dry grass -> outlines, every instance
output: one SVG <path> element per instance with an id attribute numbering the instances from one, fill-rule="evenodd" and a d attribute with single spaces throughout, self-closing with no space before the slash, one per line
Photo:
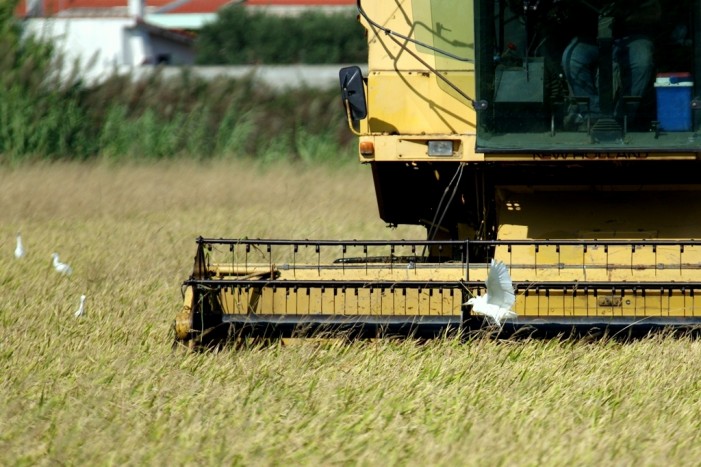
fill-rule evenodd
<path id="1" fill-rule="evenodd" d="M 700 454 L 701 342 L 657 338 L 626 344 L 611 342 L 432 342 L 422 346 L 409 342 L 377 342 L 343 345 L 309 342 L 298 346 L 196 354 L 171 349 L 170 325 L 181 301 L 179 284 L 189 274 L 196 235 L 309 238 L 417 238 L 418 230 L 387 230 L 378 218 L 369 171 L 359 167 L 307 170 L 280 166 L 264 170 L 243 164 L 170 162 L 150 166 L 46 165 L 0 170 L 0 375 L 0 464 L 31 464 L 478 464 L 696 464 Z M 57 276 L 48 263 L 54 250 L 76 270 L 70 278 Z M 21 261 L 13 260 L 14 235 L 21 229 L 29 255 Z M 86 293 L 88 314 L 83 320 L 72 317 L 81 293 Z"/>

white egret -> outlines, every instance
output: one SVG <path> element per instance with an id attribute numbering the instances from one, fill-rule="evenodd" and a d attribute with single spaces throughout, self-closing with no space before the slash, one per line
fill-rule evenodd
<path id="1" fill-rule="evenodd" d="M 474 297 L 469 299 L 466 304 L 471 305 L 474 312 L 485 317 L 494 324 L 501 326 L 506 319 L 514 319 L 518 315 L 511 308 L 515 302 L 515 296 L 512 281 L 507 268 L 503 262 L 492 259 L 489 269 L 486 285 L 487 292 L 483 295 Z"/>
<path id="2" fill-rule="evenodd" d="M 65 275 L 69 275 L 72 273 L 72 269 L 68 264 L 60 262 L 58 253 L 54 253 L 52 254 L 53 260 L 53 265 L 56 271 L 60 273 Z"/>
<path id="3" fill-rule="evenodd" d="M 80 303 L 79 307 L 74 314 L 75 317 L 79 317 L 84 316 L 86 312 L 85 309 L 84 304 L 86 296 L 84 294 L 80 296 Z"/>
<path id="4" fill-rule="evenodd" d="M 14 251 L 15 258 L 19 259 L 25 256 L 26 252 L 23 246 L 21 235 L 18 233 L 16 236 L 16 247 Z"/>

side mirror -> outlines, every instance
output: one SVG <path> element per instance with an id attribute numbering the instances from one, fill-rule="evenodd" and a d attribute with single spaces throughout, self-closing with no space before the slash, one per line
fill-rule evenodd
<path id="1" fill-rule="evenodd" d="M 344 105 L 349 112 L 352 120 L 357 121 L 367 118 L 367 109 L 362 72 L 358 66 L 351 66 L 340 69 L 339 74 L 341 90 L 341 95 Z"/>

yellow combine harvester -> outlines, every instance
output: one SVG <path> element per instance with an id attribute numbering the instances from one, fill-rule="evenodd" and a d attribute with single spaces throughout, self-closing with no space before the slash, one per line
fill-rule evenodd
<path id="1" fill-rule="evenodd" d="M 661 6 L 655 0 L 607 2 L 572 0 L 358 0 L 358 18 L 367 31 L 369 50 L 367 77 L 356 66 L 340 70 L 342 96 L 351 130 L 359 135 L 359 162 L 371 165 L 381 219 L 391 224 L 419 224 L 427 227 L 426 241 L 318 241 L 198 239 L 193 274 L 184 284 L 185 305 L 176 320 L 176 340 L 196 345 L 224 338 L 252 336 L 282 337 L 340 332 L 359 337 L 405 335 L 432 337 L 482 327 L 484 323 L 464 304 L 471 295 L 482 294 L 491 258 L 506 262 L 515 285 L 517 318 L 506 322 L 500 333 L 586 333 L 595 330 L 629 334 L 663 328 L 694 329 L 701 324 L 701 240 L 701 151 L 698 90 L 701 83 L 701 0 L 689 0 Z M 630 20 L 641 7 L 651 7 L 643 33 L 635 31 Z M 587 88 L 585 78 L 597 80 Z"/>

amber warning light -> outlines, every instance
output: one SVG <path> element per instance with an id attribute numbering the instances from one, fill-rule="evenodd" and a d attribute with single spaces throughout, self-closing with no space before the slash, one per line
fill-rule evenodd
<path id="1" fill-rule="evenodd" d="M 374 146 L 373 142 L 369 141 L 361 141 L 359 144 L 359 150 L 361 155 L 364 156 L 373 156 L 374 154 Z"/>

